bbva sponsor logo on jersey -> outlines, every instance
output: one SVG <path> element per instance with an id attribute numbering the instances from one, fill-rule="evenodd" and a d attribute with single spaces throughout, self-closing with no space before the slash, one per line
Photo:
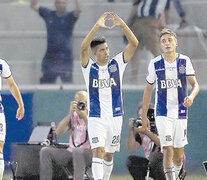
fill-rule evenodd
<path id="1" fill-rule="evenodd" d="M 93 82 L 92 87 L 97 88 L 107 88 L 113 86 L 117 86 L 117 84 L 114 79 L 115 78 L 110 78 L 108 79 L 93 79 Z"/>
<path id="2" fill-rule="evenodd" d="M 180 79 L 166 79 L 168 80 L 163 80 L 159 81 L 161 82 L 161 89 L 170 88 L 175 88 L 179 87 L 182 88 L 182 84 Z"/>

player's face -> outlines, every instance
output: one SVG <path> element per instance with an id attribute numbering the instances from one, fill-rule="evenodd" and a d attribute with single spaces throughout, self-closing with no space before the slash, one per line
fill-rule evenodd
<path id="1" fill-rule="evenodd" d="M 98 64 L 101 65 L 106 65 L 104 64 L 108 63 L 109 57 L 109 51 L 110 53 L 107 43 L 102 43 L 104 44 L 97 45 L 97 46 L 94 52 L 94 56 L 96 57 L 97 61 Z"/>
<path id="2" fill-rule="evenodd" d="M 177 39 L 172 35 L 170 34 L 167 34 L 163 35 L 160 39 L 160 45 L 163 52 L 164 53 L 171 53 L 176 51 L 177 44 L 178 46 Z"/>
<path id="3" fill-rule="evenodd" d="M 59 12 L 66 12 L 67 4 L 67 0 L 56 0 L 55 3 L 56 10 Z"/>

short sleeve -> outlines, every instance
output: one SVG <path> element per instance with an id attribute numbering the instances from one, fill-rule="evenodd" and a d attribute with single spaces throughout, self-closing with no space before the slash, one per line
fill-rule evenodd
<path id="1" fill-rule="evenodd" d="M 79 17 L 75 17 L 73 13 L 74 12 L 68 12 L 67 14 L 67 18 L 70 23 L 72 22 L 73 24 L 77 22 L 75 21 L 77 21 Z"/>
<path id="2" fill-rule="evenodd" d="M 0 66 L 1 70 L 1 76 L 4 78 L 9 78 L 11 75 L 11 71 L 9 67 L 9 66 L 6 61 L 2 60 L 1 61 L 1 65 L 0 63 L 1 67 Z"/>
<path id="3" fill-rule="evenodd" d="M 151 60 L 148 66 L 148 73 L 146 77 L 147 82 L 150 84 L 154 84 L 154 82 L 155 82 L 157 77 L 155 71 L 154 64 L 153 60 Z"/>
<path id="4" fill-rule="evenodd" d="M 89 75 L 90 68 L 92 63 L 93 63 L 93 60 L 91 59 L 89 59 L 89 61 L 86 67 L 83 67 L 81 63 L 81 67 L 84 78 L 85 77 L 88 75 Z"/>
<path id="5" fill-rule="evenodd" d="M 50 15 L 51 11 L 50 9 L 40 6 L 39 11 L 39 15 L 44 18 L 44 17 L 48 17 L 46 16 Z"/>
<path id="6" fill-rule="evenodd" d="M 192 76 L 190 75 L 194 76 L 195 75 L 195 71 L 193 67 L 191 59 L 188 57 L 187 57 L 186 61 L 187 59 L 186 64 L 186 75 L 188 76 Z"/>
<path id="7" fill-rule="evenodd" d="M 127 64 L 124 60 L 124 53 L 122 52 L 118 54 L 114 57 L 111 59 L 115 59 L 117 62 L 119 66 L 121 72 L 123 73 L 125 69 Z"/>

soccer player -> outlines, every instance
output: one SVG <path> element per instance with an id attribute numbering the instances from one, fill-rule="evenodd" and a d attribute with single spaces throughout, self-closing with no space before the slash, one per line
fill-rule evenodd
<path id="1" fill-rule="evenodd" d="M 178 45 L 177 39 L 175 33 L 168 29 L 162 29 L 160 36 L 160 44 L 163 54 L 151 60 L 148 67 L 148 74 L 146 78 L 147 82 L 143 97 L 143 105 L 142 124 L 145 128 L 150 126 L 149 121 L 147 118 L 147 112 L 151 99 L 152 92 L 153 88 L 153 84 L 156 83 L 155 102 L 155 119 L 157 127 L 164 158 L 163 159 L 163 163 L 166 180 L 175 180 L 177 177 L 182 166 L 183 155 L 184 151 L 184 146 L 188 144 L 187 137 L 187 113 L 188 109 L 192 104 L 200 89 L 197 80 L 195 76 L 195 72 L 191 62 L 190 58 L 184 55 L 180 54 L 176 52 L 176 48 Z M 189 95 L 187 93 L 187 79 L 192 87 L 192 89 Z"/>
<path id="2" fill-rule="evenodd" d="M 138 41 L 132 32 L 121 18 L 116 14 L 112 12 L 105 12 L 99 19 L 83 41 L 81 47 L 81 59 L 83 75 L 86 83 L 87 90 L 89 94 L 88 103 L 89 115 L 88 124 L 89 138 L 91 145 L 93 154 L 92 165 L 92 172 L 95 180 L 109 180 L 113 166 L 113 157 L 115 151 L 119 151 L 123 112 L 122 97 L 122 79 L 125 68 L 127 64 L 132 57 L 138 45 Z M 128 43 L 124 51 L 109 60 L 109 48 L 104 37 L 98 37 L 94 38 L 96 33 L 100 28 L 111 29 L 117 26 L 121 27 L 124 30 Z M 89 47 L 91 47 L 92 53 L 96 60 L 95 62 L 89 57 L 90 53 Z M 106 25 L 106 21 L 112 21 L 113 25 L 110 27 Z"/>
<path id="3" fill-rule="evenodd" d="M 0 83 L 2 78 L 4 78 L 6 81 L 9 87 L 9 89 L 12 94 L 16 100 L 19 106 L 17 110 L 16 117 L 19 120 L 21 120 L 24 116 L 25 111 L 24 106 L 23 100 L 18 87 L 15 82 L 12 76 L 9 66 L 5 60 L 0 59 Z M 4 111 L 3 105 L 1 103 L 2 99 L 0 94 L 0 180 L 2 180 L 3 176 L 4 168 L 3 149 L 5 141 L 6 131 L 6 125 Z M 1 82 L 0 84 L 0 91 L 1 89 Z"/>

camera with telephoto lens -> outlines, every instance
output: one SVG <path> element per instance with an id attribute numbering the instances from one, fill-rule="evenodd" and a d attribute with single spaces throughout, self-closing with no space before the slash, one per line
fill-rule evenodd
<path id="1" fill-rule="evenodd" d="M 157 130 L 155 122 L 154 113 L 154 109 L 149 109 L 147 113 L 147 118 L 148 118 L 150 122 L 151 130 L 153 133 L 157 133 Z M 143 118 L 139 117 L 133 120 L 133 127 L 137 127 L 142 126 L 142 119 Z"/>
<path id="2" fill-rule="evenodd" d="M 133 120 L 133 127 L 137 127 L 142 126 L 142 119 L 140 117 Z"/>
<path id="3" fill-rule="evenodd" d="M 77 106 L 77 107 L 79 110 L 84 111 L 86 108 L 86 103 L 82 101 L 78 101 Z"/>

